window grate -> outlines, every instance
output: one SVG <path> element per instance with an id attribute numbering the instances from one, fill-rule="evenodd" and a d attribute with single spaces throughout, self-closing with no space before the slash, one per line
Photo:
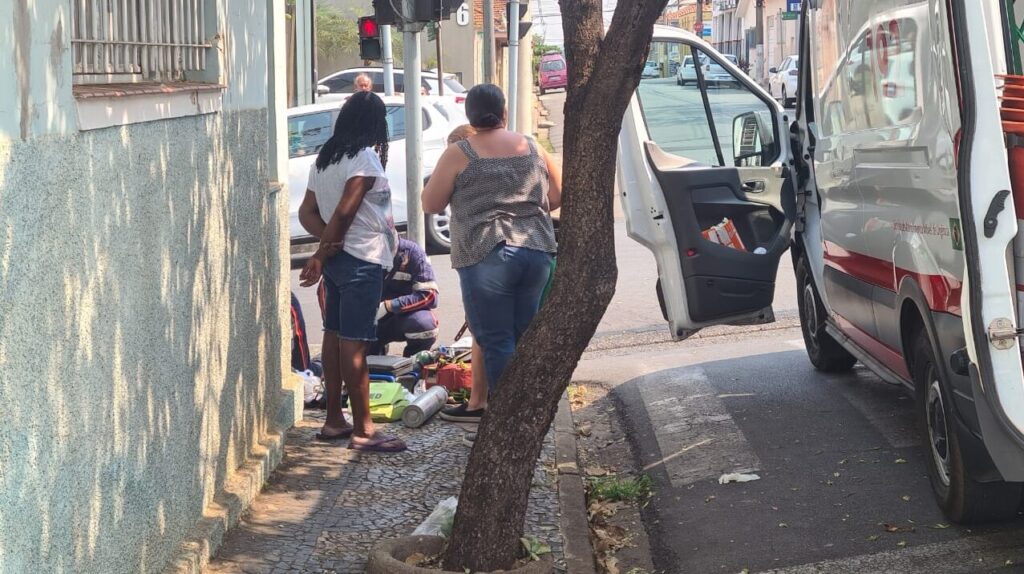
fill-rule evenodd
<path id="1" fill-rule="evenodd" d="M 206 39 L 206 0 L 72 0 L 72 40 L 75 83 L 103 81 L 113 81 L 112 75 L 133 80 L 168 80 L 183 79 L 185 72 L 206 70 L 206 52 L 211 46 Z"/>

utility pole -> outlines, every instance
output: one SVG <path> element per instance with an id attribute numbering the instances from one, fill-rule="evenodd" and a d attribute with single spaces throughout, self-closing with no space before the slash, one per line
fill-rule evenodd
<path id="1" fill-rule="evenodd" d="M 438 95 L 443 97 L 445 88 L 443 70 L 442 55 L 441 22 L 442 21 L 437 21 L 435 24 L 435 36 L 436 54 L 437 66 L 438 88 Z"/>
<path id="2" fill-rule="evenodd" d="M 483 21 L 483 42 L 484 44 L 482 52 L 483 62 L 483 83 L 495 83 L 495 39 L 494 16 L 494 0 L 482 0 Z"/>
<path id="3" fill-rule="evenodd" d="M 531 34 L 527 34 L 519 43 L 519 58 L 518 87 L 519 102 L 516 126 L 521 133 L 529 135 L 533 133 L 534 93 L 533 89 L 532 40 Z M 527 10 L 524 21 L 531 21 L 532 8 L 527 2 Z"/>
<path id="4" fill-rule="evenodd" d="M 407 237 L 422 247 L 425 247 L 425 220 L 421 202 L 421 196 L 423 184 L 422 149 L 421 71 L 422 67 L 421 59 L 420 34 L 424 24 L 413 21 L 413 16 L 416 12 L 416 0 L 403 0 L 401 17 L 403 36 L 405 118 L 407 218 Z"/>
<path id="5" fill-rule="evenodd" d="M 703 0 L 696 0 L 695 11 L 696 20 L 695 21 L 695 32 L 702 40 L 704 36 L 703 29 L 704 31 L 703 12 Z"/>
<path id="6" fill-rule="evenodd" d="M 765 75 L 764 61 L 765 57 L 764 48 L 764 4 L 765 0 L 756 0 L 756 36 L 755 40 L 756 44 L 755 70 L 755 81 L 761 84 Z"/>
<path id="7" fill-rule="evenodd" d="M 318 77 L 317 69 L 316 30 L 315 5 L 315 0 L 309 0 L 309 18 L 310 40 L 310 52 L 311 68 L 310 72 L 311 82 L 311 101 L 316 104 L 318 93 L 317 95 Z"/>
<path id="8" fill-rule="evenodd" d="M 392 47 L 391 26 L 389 25 L 381 26 L 380 39 L 381 43 L 384 90 L 386 96 L 394 96 L 394 83 L 393 68 L 394 64 Z"/>
<path id="9" fill-rule="evenodd" d="M 518 84 L 519 49 L 519 8 L 520 4 L 519 0 L 510 0 L 509 5 L 509 17 L 507 25 L 509 49 L 508 55 L 509 60 L 508 83 L 508 130 L 517 131 L 518 118 L 517 114 L 519 102 L 519 96 L 517 88 Z"/>

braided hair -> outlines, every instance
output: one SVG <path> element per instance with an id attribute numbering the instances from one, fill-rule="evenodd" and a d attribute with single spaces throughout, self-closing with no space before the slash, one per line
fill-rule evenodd
<path id="1" fill-rule="evenodd" d="M 332 135 L 322 147 L 316 161 L 317 171 L 322 171 L 330 165 L 337 163 L 344 157 L 353 158 L 364 148 L 371 147 L 377 152 L 384 168 L 387 164 L 389 135 L 388 131 L 386 106 L 379 96 L 371 92 L 357 92 L 347 99 L 342 107 Z"/>

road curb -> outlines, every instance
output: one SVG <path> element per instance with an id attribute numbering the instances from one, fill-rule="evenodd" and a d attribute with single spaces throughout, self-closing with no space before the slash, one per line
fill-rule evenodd
<path id="1" fill-rule="evenodd" d="M 566 569 L 569 574 L 596 574 L 591 543 L 584 487 L 578 463 L 577 444 L 571 410 L 567 395 L 563 395 L 555 419 L 555 453 L 558 476 L 558 491 L 561 527 L 565 550 Z"/>

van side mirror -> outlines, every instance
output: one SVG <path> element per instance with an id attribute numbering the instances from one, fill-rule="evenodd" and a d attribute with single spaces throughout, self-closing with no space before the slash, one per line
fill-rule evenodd
<path id="1" fill-rule="evenodd" d="M 326 95 L 330 93 L 330 88 L 325 85 L 319 84 L 318 83 L 316 90 L 317 95 L 321 96 Z"/>
<path id="2" fill-rule="evenodd" d="M 755 112 L 747 112 L 735 117 L 733 123 L 733 144 L 734 166 L 738 167 L 766 165 L 774 156 L 774 143 L 770 125 L 766 126 L 761 115 Z"/>

